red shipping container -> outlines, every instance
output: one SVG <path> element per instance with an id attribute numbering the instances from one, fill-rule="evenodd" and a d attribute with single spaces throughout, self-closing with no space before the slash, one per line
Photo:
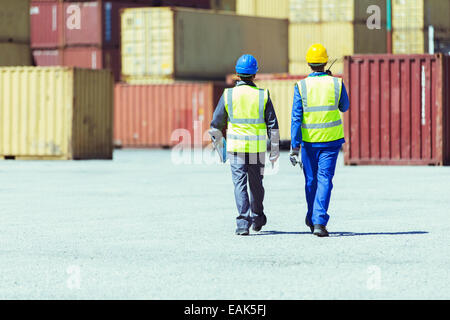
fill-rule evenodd
<path id="1" fill-rule="evenodd" d="M 102 49 L 95 47 L 70 47 L 63 49 L 33 50 L 33 56 L 35 65 L 40 66 L 56 66 L 58 65 L 92 69 L 110 69 L 113 73 L 115 80 L 119 82 L 121 68 L 120 49 Z"/>
<path id="2" fill-rule="evenodd" d="M 36 66 L 59 66 L 63 65 L 63 50 L 59 49 L 34 49 L 36 50 L 32 50 L 32 52 L 34 63 L 32 63 Z"/>
<path id="3" fill-rule="evenodd" d="M 128 7 L 134 7 L 145 6 L 145 3 L 139 3 L 124 1 L 105 1 L 71 2 L 33 1 L 30 9 L 31 21 L 31 46 L 34 48 L 58 48 L 68 46 L 88 46 L 111 47 L 119 47 L 120 43 L 120 9 Z"/>
<path id="4" fill-rule="evenodd" d="M 61 46 L 63 42 L 63 34 L 62 30 L 63 20 L 63 4 L 56 1 L 38 1 L 34 0 L 31 4 L 30 9 L 31 37 L 31 48 L 55 48 Z"/>
<path id="5" fill-rule="evenodd" d="M 344 122 L 346 141 L 344 148 L 346 165 L 450 165 L 450 56 L 438 55 L 357 55 L 345 58 L 344 71 L 344 78 L 350 98 L 350 110 L 345 115 Z"/>
<path id="6" fill-rule="evenodd" d="M 64 49 L 64 66 L 71 66 L 83 68 L 98 69 L 110 69 L 113 73 L 115 81 L 119 81 L 121 72 L 121 65 L 120 50 L 107 48 L 102 49 L 95 47 L 71 47 Z"/>
<path id="7" fill-rule="evenodd" d="M 202 82 L 184 83 L 149 85 L 138 85 L 116 84 L 114 102 L 115 106 L 114 135 L 115 144 L 124 147 L 168 147 L 176 145 L 182 141 L 176 141 L 170 140 L 175 129 L 184 129 L 190 132 L 191 141 L 183 141 L 205 145 L 211 142 L 202 140 L 204 133 L 209 129 L 213 111 L 221 96 L 225 87 L 225 83 Z M 194 132 L 194 121 L 200 121 L 200 126 Z"/>

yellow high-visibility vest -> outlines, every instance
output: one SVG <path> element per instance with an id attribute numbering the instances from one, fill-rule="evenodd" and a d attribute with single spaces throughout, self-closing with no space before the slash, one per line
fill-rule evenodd
<path id="1" fill-rule="evenodd" d="M 339 110 L 339 102 L 342 89 L 342 79 L 326 75 L 320 76 L 308 77 L 302 80 L 297 83 L 302 100 L 303 111 L 302 132 L 302 141 L 313 143 L 322 142 L 328 142 L 338 140 L 344 138 L 344 131 L 341 116 Z"/>
<path id="2" fill-rule="evenodd" d="M 227 147 L 227 152 L 248 153 L 253 153 L 266 152 L 267 146 L 267 129 L 265 121 L 265 110 L 268 99 L 268 91 L 247 85 L 242 85 L 233 88 L 225 89 L 224 94 L 225 108 L 228 114 Z"/>

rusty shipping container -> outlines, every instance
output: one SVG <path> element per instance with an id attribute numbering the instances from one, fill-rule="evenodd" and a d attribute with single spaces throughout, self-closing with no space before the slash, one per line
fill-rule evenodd
<path id="1" fill-rule="evenodd" d="M 143 85 L 115 84 L 115 100 L 114 141 L 115 145 L 123 147 L 139 148 L 146 147 L 168 147 L 176 145 L 181 142 L 171 135 L 178 129 L 183 129 L 189 131 L 191 140 L 183 143 L 191 142 L 204 145 L 210 142 L 209 139 L 203 140 L 203 136 L 210 126 L 213 111 L 221 96 L 225 87 L 225 83 L 207 82 L 182 82 L 173 84 Z M 199 126 L 194 131 L 194 125 Z"/>
<path id="2" fill-rule="evenodd" d="M 439 55 L 358 55 L 346 57 L 344 78 L 350 97 L 350 110 L 345 115 L 345 134 L 347 142 L 344 146 L 345 154 L 345 164 L 350 165 L 450 165 L 450 56 Z"/>
<path id="3" fill-rule="evenodd" d="M 112 159 L 113 127 L 113 81 L 111 72 L 104 70 L 96 70 L 78 69 L 63 67 L 0 67 L 0 139 L 0 159 L 52 159 L 56 160 L 79 159 Z"/>

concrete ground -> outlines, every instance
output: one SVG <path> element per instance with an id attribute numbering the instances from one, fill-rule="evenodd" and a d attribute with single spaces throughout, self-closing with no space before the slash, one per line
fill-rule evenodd
<path id="1" fill-rule="evenodd" d="M 330 238 L 315 238 L 303 224 L 306 206 L 303 188 L 304 179 L 297 168 L 290 166 L 287 153 L 282 154 L 279 173 L 265 176 L 266 197 L 265 206 L 269 224 L 262 231 L 243 238 L 234 235 L 236 213 L 229 165 L 179 164 L 171 162 L 171 150 L 121 150 L 115 152 L 113 161 L 0 161 L 0 299 L 450 299 L 450 195 L 450 167 L 347 167 L 342 165 L 342 154 L 336 173 L 330 211 Z"/>

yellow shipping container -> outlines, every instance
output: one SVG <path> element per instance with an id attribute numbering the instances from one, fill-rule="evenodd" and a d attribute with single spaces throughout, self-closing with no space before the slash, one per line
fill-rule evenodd
<path id="1" fill-rule="evenodd" d="M 372 14 L 372 9 L 368 13 L 369 6 L 375 6 L 380 9 L 380 14 L 381 22 L 386 21 L 386 0 L 321 0 L 321 20 L 324 22 L 353 22 L 366 24 L 367 20 Z"/>
<path id="2" fill-rule="evenodd" d="M 305 60 L 301 61 L 291 61 L 289 65 L 289 72 L 290 74 L 299 75 L 307 75 L 312 72 L 311 68 L 310 68 Z M 342 75 L 344 70 L 344 64 L 343 59 L 339 59 L 341 60 L 336 61 L 331 68 L 331 72 L 335 75 Z M 327 68 L 333 63 L 334 59 L 331 59 L 328 64 L 326 68 Z"/>
<path id="3" fill-rule="evenodd" d="M 5 43 L 0 43 L 0 66 L 28 66 L 32 65 L 31 56 L 31 50 L 29 44 Z"/>
<path id="4" fill-rule="evenodd" d="M 291 140 L 290 136 L 291 116 L 295 84 L 297 80 L 263 80 L 254 82 L 260 88 L 269 89 L 271 99 L 273 103 L 278 120 L 279 124 L 280 132 L 280 140 Z"/>
<path id="5" fill-rule="evenodd" d="M 113 141 L 113 77 L 110 71 L 102 70 L 78 69 L 63 67 L 1 67 L 0 72 L 0 143 L 0 159 L 112 159 Z"/>
<path id="6" fill-rule="evenodd" d="M 425 30 L 421 29 L 398 29 L 394 30 L 392 35 L 393 51 L 394 54 L 418 54 L 429 53 L 429 32 L 427 27 Z M 439 48 L 439 44 L 445 47 L 450 44 L 450 29 L 446 30 L 434 30 L 433 38 L 435 47 L 434 46 L 435 52 L 443 48 Z"/>
<path id="7" fill-rule="evenodd" d="M 23 43 L 29 43 L 30 39 L 30 0 L 1 0 L 0 9 L 0 41 Z"/>
<path id="8" fill-rule="evenodd" d="M 331 23 L 302 23 L 290 24 L 289 31 L 289 58 L 290 64 L 289 73 L 300 74 L 309 73 L 309 69 L 306 63 L 306 53 L 310 45 L 314 43 L 322 43 L 327 49 L 330 60 L 330 62 L 337 58 L 337 61 L 331 70 L 336 74 L 341 74 L 343 71 L 343 57 L 347 55 L 357 54 L 365 54 L 386 53 L 387 49 L 386 42 L 386 29 L 377 29 L 371 30 L 367 28 L 366 24 L 347 22 L 333 22 Z"/>
<path id="9" fill-rule="evenodd" d="M 265 17 L 285 19 L 289 19 L 290 0 L 236 0 L 236 13 L 240 15 L 256 16 Z"/>
<path id="10" fill-rule="evenodd" d="M 300 22 L 304 23 L 309 22 L 321 22 L 321 0 L 290 0 L 290 14 L 289 18 L 291 23 Z"/>
<path id="11" fill-rule="evenodd" d="M 450 20 L 449 16 L 450 12 L 450 0 L 392 0 L 392 21 L 393 29 L 423 29 L 432 24 L 436 29 L 450 29 Z"/>
<path id="12" fill-rule="evenodd" d="M 254 54 L 261 62 L 260 73 L 280 73 L 288 71 L 288 20 L 242 16 L 226 13 L 215 13 L 209 10 L 198 10 L 161 7 L 163 8 L 133 8 L 125 9 L 122 13 L 121 45 L 122 61 L 122 79 L 127 82 L 146 81 L 150 82 L 174 79 L 204 79 L 217 80 L 222 79 L 227 74 L 233 72 L 235 63 L 238 57 L 245 53 Z"/>

